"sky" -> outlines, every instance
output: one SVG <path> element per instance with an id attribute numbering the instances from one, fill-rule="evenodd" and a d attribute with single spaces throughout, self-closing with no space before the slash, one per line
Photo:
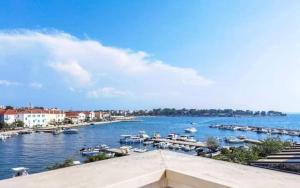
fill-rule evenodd
<path id="1" fill-rule="evenodd" d="M 146 109 L 167 107 L 182 108 L 223 108 L 262 110 L 277 110 L 287 112 L 300 112 L 300 1 L 255 0 L 251 1 L 236 0 L 224 1 L 195 0 L 183 1 L 161 0 L 83 1 L 76 1 L 2 0 L 0 4 L 0 105 L 26 106 L 30 103 L 34 106 L 56 107 L 66 109 Z"/>

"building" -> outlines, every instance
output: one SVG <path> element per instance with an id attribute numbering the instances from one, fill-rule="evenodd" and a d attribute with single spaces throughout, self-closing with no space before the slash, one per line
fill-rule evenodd
<path id="1" fill-rule="evenodd" d="M 65 115 L 63 111 L 55 109 L 24 109 L 18 111 L 16 116 L 16 120 L 19 120 L 24 122 L 24 126 L 27 127 L 31 128 L 37 126 L 45 127 L 46 126 L 51 124 L 52 125 L 59 124 L 63 122 L 65 118 Z"/>
<path id="2" fill-rule="evenodd" d="M 74 188 L 93 187 L 126 188 L 206 188 L 295 188 L 300 186 L 300 176 L 295 174 L 286 173 L 238 164 L 199 157 L 168 151 L 163 151 L 157 150 L 154 151 L 117 158 L 86 164 L 46 172 L 19 178 L 13 178 L 0 181 L 0 187 L 11 188 L 21 187 L 24 188 L 63 188 L 70 187 Z"/>
<path id="3" fill-rule="evenodd" d="M 90 120 L 91 121 L 95 119 L 95 112 L 93 111 L 83 111 L 82 113 L 86 114 L 85 115 L 86 120 Z"/>
<path id="4" fill-rule="evenodd" d="M 50 124 L 54 125 L 55 124 L 59 124 L 63 122 L 65 118 L 65 115 L 63 111 L 56 109 L 31 109 L 27 108 L 29 109 L 12 109 L 0 110 L 0 121 L 9 124 L 11 124 L 17 121 L 21 121 L 24 122 L 24 126 L 27 127 L 31 128 L 37 126 L 45 127 L 46 126 Z"/>
<path id="5" fill-rule="evenodd" d="M 68 119 L 74 123 L 81 123 L 85 121 L 86 120 L 86 116 L 85 113 L 78 111 L 69 111 L 65 113 L 66 120 L 67 119 Z"/>
<path id="6" fill-rule="evenodd" d="M 5 122 L 3 123 L 11 124 L 15 122 L 16 120 L 17 111 L 13 109 L 0 109 L 0 122 Z"/>

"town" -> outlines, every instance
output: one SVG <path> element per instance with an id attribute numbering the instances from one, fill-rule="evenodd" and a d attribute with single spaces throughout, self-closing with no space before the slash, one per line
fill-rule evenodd
<path id="1" fill-rule="evenodd" d="M 129 111 L 120 111 L 122 110 L 115 111 L 111 110 L 95 111 L 66 111 L 56 108 L 33 107 L 29 107 L 15 108 L 11 106 L 2 106 L 0 109 L 0 129 L 12 129 L 24 127 L 25 128 L 46 128 L 44 127 L 52 128 L 64 125 L 83 125 L 84 123 L 99 122 L 107 122 L 114 121 L 129 120 L 134 117 L 128 116 Z"/>

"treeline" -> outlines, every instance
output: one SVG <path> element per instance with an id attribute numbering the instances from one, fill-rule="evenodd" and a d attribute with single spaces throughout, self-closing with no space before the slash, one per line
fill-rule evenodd
<path id="1" fill-rule="evenodd" d="M 286 116 L 286 114 L 281 112 L 275 111 L 259 111 L 243 110 L 223 109 L 188 109 L 182 108 L 184 109 L 166 108 L 162 108 L 164 109 L 158 108 L 160 109 L 146 110 L 141 110 L 135 111 L 131 114 L 137 116 L 193 116 L 214 117 L 228 117 L 249 116 Z"/>

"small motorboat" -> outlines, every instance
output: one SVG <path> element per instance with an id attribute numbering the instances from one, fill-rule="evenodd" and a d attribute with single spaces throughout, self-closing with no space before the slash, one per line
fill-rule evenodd
<path id="1" fill-rule="evenodd" d="M 69 128 L 67 129 L 66 129 L 62 132 L 65 134 L 78 134 L 79 130 L 74 128 Z"/>
<path id="2" fill-rule="evenodd" d="M 224 140 L 228 143 L 230 143 L 235 144 L 244 143 L 244 140 L 239 139 L 235 137 L 226 137 Z"/>
<path id="3" fill-rule="evenodd" d="M 143 153 L 147 151 L 147 149 L 144 149 L 134 148 L 133 151 L 139 153 Z"/>
<path id="4" fill-rule="evenodd" d="M 28 170 L 28 168 L 22 167 L 15 167 L 17 168 L 12 168 L 12 171 L 14 171 L 14 173 L 13 177 L 18 177 L 25 176 L 29 175 Z"/>
<path id="5" fill-rule="evenodd" d="M 189 128 L 185 129 L 185 132 L 188 133 L 193 133 L 197 132 L 197 129 L 194 127 Z"/>
<path id="6" fill-rule="evenodd" d="M 61 129 L 55 129 L 52 133 L 54 134 L 52 135 L 57 135 L 63 132 L 63 130 Z"/>

